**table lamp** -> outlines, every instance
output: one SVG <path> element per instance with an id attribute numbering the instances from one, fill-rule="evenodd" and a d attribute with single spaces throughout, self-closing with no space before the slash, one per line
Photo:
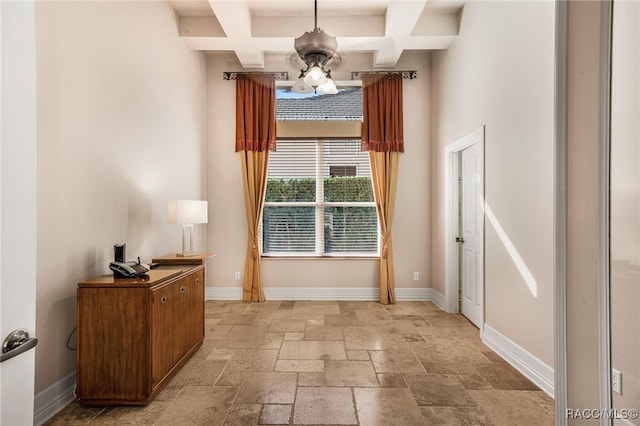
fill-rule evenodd
<path id="1" fill-rule="evenodd" d="M 168 202 L 168 218 L 167 222 L 173 224 L 182 224 L 182 252 L 175 255 L 181 257 L 194 256 L 198 254 L 193 249 L 193 224 L 200 224 L 208 222 L 208 214 L 207 201 L 195 200 L 172 200 Z"/>

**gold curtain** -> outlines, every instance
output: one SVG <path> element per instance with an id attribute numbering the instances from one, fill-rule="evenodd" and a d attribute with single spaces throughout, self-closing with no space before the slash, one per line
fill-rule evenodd
<path id="1" fill-rule="evenodd" d="M 381 255 L 379 261 L 379 279 L 380 303 L 387 304 L 395 304 L 395 283 L 393 263 L 392 236 L 392 225 L 397 183 L 399 153 L 404 151 L 402 95 L 402 76 L 394 74 L 370 74 L 363 76 L 363 112 L 362 149 L 370 151 L 371 170 L 377 210 L 381 232 Z"/>
<path id="2" fill-rule="evenodd" d="M 247 252 L 244 272 L 243 291 L 243 302 L 259 302 L 265 300 L 262 284 L 261 269 L 261 260 L 259 248 L 259 228 L 265 195 L 269 150 L 275 150 L 276 141 L 275 130 L 275 80 L 273 76 L 261 74 L 248 74 L 237 77 L 236 85 L 236 137 L 235 150 L 240 153 L 248 231 Z"/>

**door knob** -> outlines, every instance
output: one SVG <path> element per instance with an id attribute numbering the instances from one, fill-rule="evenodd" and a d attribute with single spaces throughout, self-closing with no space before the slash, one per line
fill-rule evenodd
<path id="1" fill-rule="evenodd" d="M 3 362 L 16 356 L 36 346 L 38 341 L 38 339 L 34 337 L 30 337 L 28 332 L 23 329 L 18 329 L 11 332 L 4 340 L 2 348 L 2 353 L 0 357 L 0 362 Z"/>

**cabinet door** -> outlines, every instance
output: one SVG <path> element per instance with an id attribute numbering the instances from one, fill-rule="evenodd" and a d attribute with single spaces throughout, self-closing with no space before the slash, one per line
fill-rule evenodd
<path id="1" fill-rule="evenodd" d="M 177 362 L 181 359 L 191 346 L 189 332 L 190 326 L 188 323 L 189 312 L 192 308 L 189 302 L 189 297 L 190 289 L 188 277 L 184 277 L 175 283 L 175 297 L 174 316 L 175 320 L 174 324 L 175 328 L 174 341 L 174 353 L 173 351 L 174 362 Z"/>
<path id="2" fill-rule="evenodd" d="M 187 322 L 189 326 L 189 334 L 190 346 L 192 346 L 204 338 L 204 289 L 205 285 L 204 274 L 204 269 L 201 269 L 188 277 L 189 295 L 189 301 L 190 309 L 188 312 Z"/>
<path id="3" fill-rule="evenodd" d="M 172 283 L 151 291 L 151 317 L 152 339 L 152 354 L 151 358 L 152 366 L 152 378 L 153 388 L 157 385 L 174 365 L 173 349 L 174 341 L 174 309 L 176 302 L 174 292 L 174 283 Z"/>

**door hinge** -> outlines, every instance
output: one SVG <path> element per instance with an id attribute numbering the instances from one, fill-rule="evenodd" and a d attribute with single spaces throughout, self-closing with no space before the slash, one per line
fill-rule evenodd
<path id="1" fill-rule="evenodd" d="M 463 243 L 465 242 L 463 237 L 456 237 L 455 241 L 459 243 Z"/>

